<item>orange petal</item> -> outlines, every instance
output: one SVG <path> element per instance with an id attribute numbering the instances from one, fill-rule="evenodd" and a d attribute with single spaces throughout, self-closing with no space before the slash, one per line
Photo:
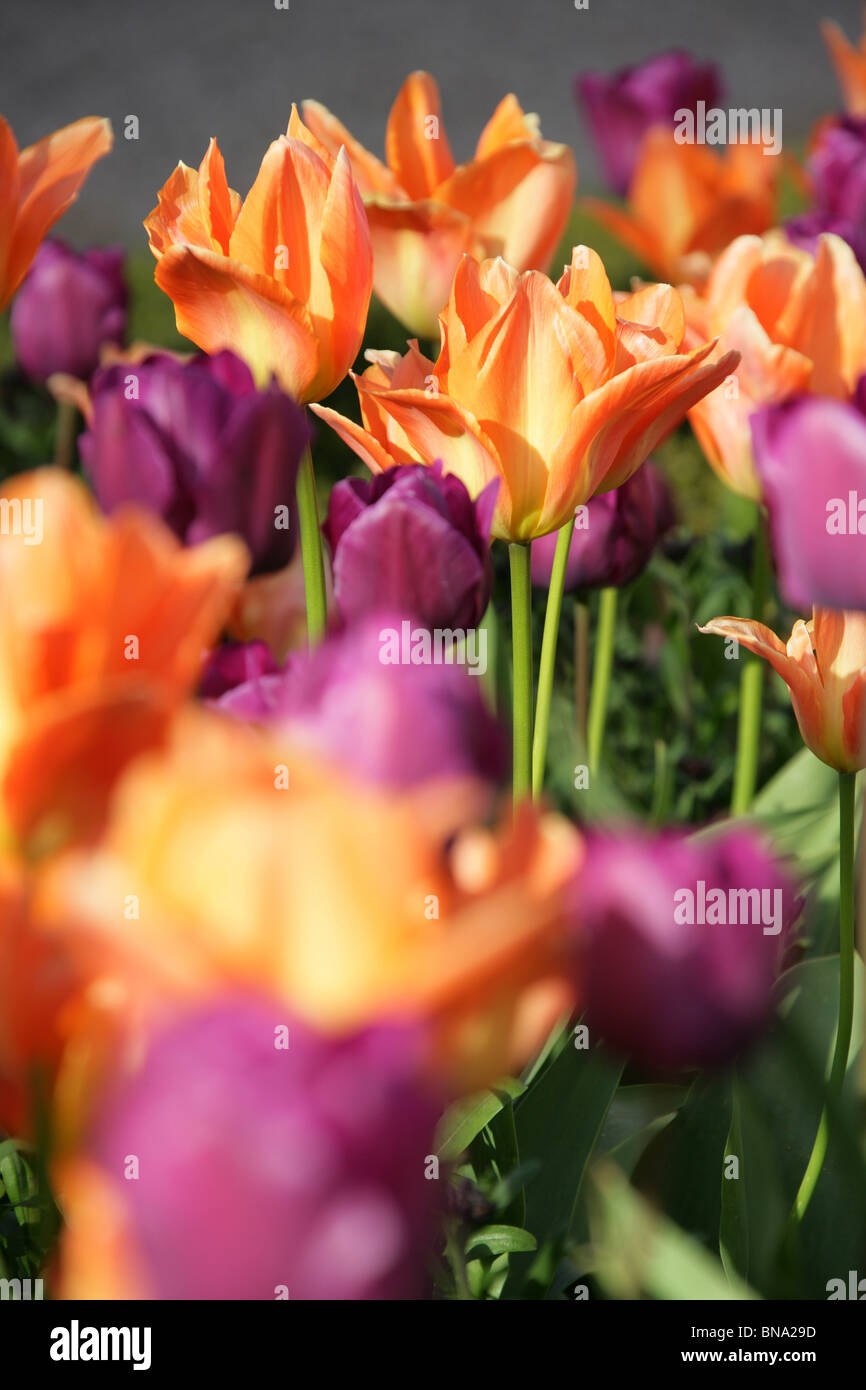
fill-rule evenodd
<path id="1" fill-rule="evenodd" d="M 618 375 L 579 404 L 551 460 L 549 490 L 538 535 L 556 528 L 581 504 L 598 491 L 607 491 L 627 480 L 660 441 L 682 420 L 691 405 L 732 371 L 738 357 L 731 353 L 715 362 L 706 362 L 715 345 L 709 344 L 695 353 L 645 361 Z"/>
<path id="2" fill-rule="evenodd" d="M 323 211 L 330 183 L 329 169 L 305 143 L 282 136 L 270 145 L 235 223 L 230 244 L 230 256 L 257 273 L 273 279 L 303 303 L 308 303 L 316 289 L 320 299 L 327 298 L 327 289 L 317 255 Z"/>
<path id="3" fill-rule="evenodd" d="M 571 264 L 566 268 L 556 285 L 567 304 L 585 320 L 595 332 L 603 353 L 603 369 L 592 374 L 592 386 L 597 386 L 607 379 L 613 370 L 616 350 L 616 324 L 617 312 L 611 287 L 601 258 L 591 248 L 581 245 L 573 248 Z"/>
<path id="4" fill-rule="evenodd" d="M 811 359 L 814 365 L 811 388 L 815 393 L 843 398 L 851 395 L 858 379 L 866 367 L 866 279 L 849 245 L 839 237 L 828 234 L 820 237 L 813 271 L 805 283 L 801 293 L 779 323 L 779 334 L 782 340 Z"/>
<path id="5" fill-rule="evenodd" d="M 824 20 L 820 25 L 822 36 L 827 47 L 843 96 L 846 111 L 853 116 L 866 116 L 866 54 L 862 46 L 856 47 L 850 44 L 840 27 L 834 21 Z"/>
<path id="6" fill-rule="evenodd" d="M 330 408 L 313 403 L 310 408 L 316 415 L 332 427 L 339 436 L 355 453 L 373 473 L 382 472 L 398 463 L 417 462 L 404 451 L 405 457 L 400 457 L 397 449 L 393 453 L 371 433 L 367 429 Z"/>
<path id="7" fill-rule="evenodd" d="M 768 661 L 789 687 L 793 706 L 804 741 L 818 757 L 834 766 L 838 766 L 841 753 L 838 737 L 831 729 L 828 722 L 828 703 L 825 699 L 820 672 L 813 653 L 813 641 L 809 626 L 800 619 L 796 622 L 786 647 L 769 628 L 757 622 L 725 617 L 712 620 L 699 631 L 735 639 L 748 650 Z M 836 723 L 841 722 L 841 708 Z"/>
<path id="8" fill-rule="evenodd" d="M 484 158 L 459 167 L 437 191 L 436 198 L 468 216 L 488 256 L 501 256 L 518 270 L 546 269 L 564 231 L 572 207 L 577 176 L 573 155 L 567 146 L 543 142 L 506 144 Z"/>
<path id="9" fill-rule="evenodd" d="M 628 211 L 598 199 L 586 197 L 579 200 L 580 208 L 606 229 L 631 252 L 641 264 L 663 279 L 675 270 L 666 248 L 654 229 L 644 226 Z"/>
<path id="10" fill-rule="evenodd" d="M 18 146 L 11 128 L 2 116 L 0 116 L 0 309 L 11 296 L 12 290 L 5 289 L 7 253 L 12 239 L 19 198 Z"/>
<path id="11" fill-rule="evenodd" d="M 538 139 L 540 135 L 538 116 L 526 116 L 514 94 L 508 94 L 501 100 L 482 132 L 476 147 L 475 160 L 482 160 L 503 146 L 518 140 L 524 141 Z"/>
<path id="12" fill-rule="evenodd" d="M 205 225 L 209 231 L 213 249 L 228 253 L 233 228 L 241 207 L 240 195 L 228 187 L 223 158 L 215 139 L 211 139 L 205 155 L 199 168 L 198 195 Z"/>
<path id="13" fill-rule="evenodd" d="M 346 149 L 359 190 L 364 198 L 379 195 L 394 199 L 406 196 L 391 170 L 364 147 L 326 107 L 317 101 L 307 100 L 302 105 L 304 123 L 314 136 L 331 155 L 336 157 L 342 145 Z M 290 123 L 289 134 L 294 134 Z"/>
<path id="14" fill-rule="evenodd" d="M 441 107 L 439 89 L 434 79 L 427 72 L 415 71 L 408 76 L 396 98 L 388 118 L 385 143 L 386 159 L 397 180 L 410 199 L 427 199 L 453 172 L 455 164 L 441 119 Z"/>
<path id="15" fill-rule="evenodd" d="M 19 159 L 19 200 L 14 230 L 8 250 L 5 277 L 5 295 L 8 300 L 20 283 L 46 233 L 75 199 L 93 164 L 110 151 L 113 141 L 110 122 L 104 118 L 85 117 L 56 131 L 21 152 Z"/>
<path id="16" fill-rule="evenodd" d="M 178 331 L 208 353 L 231 348 L 247 360 L 260 385 L 265 384 L 272 373 L 297 400 L 314 398 L 319 374 L 319 347 L 307 309 L 275 280 L 253 272 L 240 263 L 211 252 L 178 245 L 164 254 L 155 271 L 156 282 L 173 300 Z"/>
<path id="17" fill-rule="evenodd" d="M 446 303 L 455 273 L 463 255 L 473 249 L 475 240 L 470 221 L 463 215 L 436 202 L 392 203 L 375 199 L 366 204 L 374 261 L 374 288 L 379 299 L 409 331 L 423 338 L 436 338 L 438 334 L 438 315 Z"/>
<path id="18" fill-rule="evenodd" d="M 346 151 L 341 151 L 335 162 L 321 218 L 319 253 L 320 264 L 328 286 L 328 304 L 326 312 L 330 314 L 330 329 L 326 334 L 319 328 L 320 335 L 327 340 L 327 354 L 321 353 L 324 362 L 326 355 L 331 379 L 320 387 L 320 395 L 327 395 L 341 382 L 351 367 L 361 347 L 373 285 L 373 254 L 367 218 Z M 319 311 L 318 299 L 311 297 L 308 307 L 314 318 Z"/>

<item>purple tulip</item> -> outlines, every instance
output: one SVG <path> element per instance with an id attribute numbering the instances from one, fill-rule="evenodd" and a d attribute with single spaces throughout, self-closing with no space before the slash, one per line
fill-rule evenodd
<path id="1" fill-rule="evenodd" d="M 124 250 L 118 247 L 94 248 L 77 253 L 60 240 L 43 242 L 12 305 L 10 325 L 16 359 L 25 373 L 40 383 L 56 372 L 87 380 L 99 364 L 100 348 L 108 344 L 119 346 L 124 342 L 127 317 L 127 290 L 124 278 Z"/>
<path id="2" fill-rule="evenodd" d="M 130 1209 L 132 1232 L 155 1299 L 335 1300 L 424 1298 L 438 1183 L 424 1177 L 439 1105 L 420 1080 L 420 1035 L 410 1028 L 379 1027 L 349 1036 L 322 1036 L 287 1014 L 281 1004 L 232 997 L 181 1019 L 155 1040 L 139 1073 L 104 1102 L 91 1138 L 90 1157 L 117 1180 Z M 137 1159 L 138 1177 L 129 1177 L 132 1156 Z"/>
<path id="3" fill-rule="evenodd" d="M 311 435 L 303 410 L 274 384 L 258 391 L 246 363 L 228 351 L 182 363 L 165 354 L 154 354 L 138 365 L 118 364 L 98 371 L 91 382 L 92 416 L 78 443 L 81 457 L 99 503 L 107 513 L 126 503 L 137 503 L 157 512 L 186 544 L 195 544 L 226 531 L 241 534 L 252 552 L 254 575 L 280 569 L 290 562 L 296 539 L 295 487 L 299 462 Z"/>
<path id="4" fill-rule="evenodd" d="M 662 475 L 646 462 L 626 483 L 616 489 L 593 497 L 576 520 L 566 567 L 565 588 L 584 591 L 608 587 L 621 587 L 630 582 L 645 568 L 658 541 L 673 524 L 674 516 L 670 493 Z M 533 585 L 549 589 L 557 539 L 555 532 L 532 542 L 531 571 Z"/>
<path id="5" fill-rule="evenodd" d="M 754 457 L 769 514 L 771 538 L 781 592 L 786 602 L 802 613 L 815 604 L 832 608 L 866 610 L 866 566 L 863 559 L 866 542 L 866 381 L 863 377 L 851 402 L 805 395 L 754 413 L 751 421 Z"/>
<path id="6" fill-rule="evenodd" d="M 227 642 L 208 654 L 199 684 L 199 694 L 205 700 L 215 700 L 236 687 L 264 676 L 278 673 L 279 667 L 265 642 L 257 640 L 246 643 Z"/>
<path id="7" fill-rule="evenodd" d="M 312 652 L 291 657 L 284 673 L 257 678 L 229 692 L 216 701 L 217 707 L 237 717 L 275 725 L 363 777 L 391 787 L 404 787 L 441 776 L 472 776 L 496 783 L 507 771 L 507 745 L 502 728 L 489 711 L 479 688 L 482 669 L 486 664 L 485 630 L 470 630 L 466 663 L 475 676 L 448 661 L 455 659 L 427 628 L 408 618 L 383 610 L 330 637 Z"/>
<path id="8" fill-rule="evenodd" d="M 402 609 L 430 628 L 468 628 L 476 626 L 485 612 L 493 584 L 489 545 L 498 481 L 487 486 L 474 504 L 462 480 L 446 473 L 438 460 L 430 466 L 399 465 L 369 479 L 348 478 L 337 483 L 331 493 L 328 517 L 323 529 L 331 551 L 336 604 L 347 623 L 380 608 Z"/>
<path id="9" fill-rule="evenodd" d="M 758 1036 L 770 1017 L 776 980 L 798 906 L 791 887 L 776 862 L 751 833 L 735 830 L 700 843 L 671 832 L 653 837 L 636 834 L 597 838 L 589 847 L 576 887 L 575 904 L 581 970 L 588 1026 L 617 1049 L 654 1068 L 701 1067 L 726 1063 Z"/>
<path id="10" fill-rule="evenodd" d="M 611 73 L 593 71 L 578 76 L 574 82 L 574 89 L 598 150 L 607 182 L 618 195 L 625 195 L 630 184 L 643 135 L 654 125 L 672 125 L 676 111 L 687 109 L 694 111 L 700 99 L 712 108 L 722 99 L 723 86 L 719 70 L 714 63 L 699 63 L 684 50 L 672 50 L 652 57 L 642 63 Z"/>
<path id="11" fill-rule="evenodd" d="M 849 243 L 862 268 L 866 271 L 866 118 L 844 117 L 825 125 L 820 131 L 816 144 L 807 161 L 807 170 L 812 184 L 815 206 L 785 223 L 786 234 L 792 242 L 814 253 L 820 233 L 835 233 Z"/>

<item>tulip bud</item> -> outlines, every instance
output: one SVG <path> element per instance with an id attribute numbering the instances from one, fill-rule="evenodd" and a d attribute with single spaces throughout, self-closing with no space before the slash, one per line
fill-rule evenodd
<path id="1" fill-rule="evenodd" d="M 310 436 L 303 410 L 274 384 L 258 392 L 248 367 L 230 352 L 183 362 L 164 354 L 154 354 L 139 365 L 117 364 L 97 372 L 91 385 L 92 409 L 87 429 L 79 438 L 79 451 L 100 506 L 109 513 L 125 503 L 138 503 L 158 513 L 184 542 L 191 545 L 227 531 L 242 535 L 253 556 L 253 575 L 282 569 L 292 558 L 297 534 L 295 492 L 298 465 Z"/>
<path id="2" fill-rule="evenodd" d="M 774 985 L 797 907 L 791 887 L 776 862 L 750 833 L 734 831 L 704 843 L 671 833 L 649 838 L 634 834 L 599 838 L 589 848 L 576 887 L 575 906 L 580 928 L 578 946 L 589 1028 L 643 1065 L 663 1069 L 720 1065 L 729 1061 L 757 1037 L 771 1015 Z"/>
<path id="3" fill-rule="evenodd" d="M 844 610 L 866 610 L 866 581 L 862 561 L 863 536 L 866 532 L 866 377 L 862 378 L 851 403 L 805 395 L 755 413 L 751 420 L 754 459 L 769 514 L 771 538 L 781 592 L 786 602 L 800 612 L 815 605 Z"/>
<path id="4" fill-rule="evenodd" d="M 149 1293 L 157 1299 L 352 1300 L 419 1298 L 426 1293 L 432 1215 L 439 1185 L 424 1176 L 439 1107 L 418 1078 L 418 1039 L 413 1029 L 380 1027 L 340 1038 L 319 1035 L 276 1004 L 225 999 L 172 1025 L 152 1046 L 138 1075 L 106 1098 L 95 1126 L 89 1155 L 115 1184 L 130 1213 L 129 1231 Z"/>
<path id="5" fill-rule="evenodd" d="M 596 495 L 580 511 L 572 537 L 566 569 L 565 588 L 583 591 L 608 587 L 622 587 L 637 577 L 649 562 L 655 546 L 674 521 L 673 505 L 667 485 L 659 471 L 646 462 L 626 483 L 609 492 Z M 538 587 L 549 588 L 557 539 L 555 532 L 532 542 L 532 582 Z"/>
<path id="6" fill-rule="evenodd" d="M 785 231 L 790 241 L 814 253 L 820 233 L 835 233 L 850 245 L 862 269 L 866 270 L 866 118 L 844 117 L 822 126 L 807 160 L 806 168 L 813 190 L 814 206 L 786 222 Z"/>
<path id="7" fill-rule="evenodd" d="M 446 473 L 438 460 L 431 466 L 396 466 L 368 479 L 349 478 L 337 483 L 331 493 L 328 517 L 323 529 L 331 551 L 336 601 L 342 617 L 348 622 L 378 608 L 402 609 L 430 628 L 475 628 L 485 612 L 492 588 L 492 568 L 489 550 L 490 534 L 498 481 L 485 488 L 474 505 L 462 480 Z"/>
<path id="8" fill-rule="evenodd" d="M 385 609 L 328 638 L 311 652 L 291 657 L 284 674 L 261 677 L 234 688 L 217 701 L 218 707 L 241 718 L 275 724 L 361 776 L 388 786 L 405 787 L 436 777 L 469 776 L 497 782 L 508 769 L 504 730 L 490 713 L 479 688 L 480 682 L 451 661 L 462 660 L 479 676 L 486 665 L 485 633 L 469 632 L 463 652 L 438 650 L 429 630 Z"/>
<path id="9" fill-rule="evenodd" d="M 127 317 L 127 291 L 123 273 L 124 253 L 122 248 L 94 248 L 79 253 L 57 240 L 43 243 L 14 302 L 10 320 L 13 345 L 17 361 L 25 373 L 34 380 L 42 382 L 56 372 L 87 380 L 99 364 L 101 346 L 108 344 L 119 346 L 124 342 Z"/>
<path id="10" fill-rule="evenodd" d="M 276 674 L 279 668 L 265 642 L 257 640 L 246 643 L 227 642 L 209 653 L 200 679 L 199 692 L 204 700 L 215 700 L 230 690 L 262 676 Z"/>
<path id="11" fill-rule="evenodd" d="M 698 100 L 704 100 L 707 107 L 714 107 L 722 98 L 723 85 L 718 67 L 713 63 L 700 64 L 683 50 L 671 50 L 654 56 L 644 62 L 612 73 L 588 72 L 574 79 L 574 92 L 591 130 L 607 181 L 616 193 L 624 196 L 630 184 L 642 138 L 651 127 L 661 125 L 673 126 L 675 113 L 681 109 L 695 110 Z"/>

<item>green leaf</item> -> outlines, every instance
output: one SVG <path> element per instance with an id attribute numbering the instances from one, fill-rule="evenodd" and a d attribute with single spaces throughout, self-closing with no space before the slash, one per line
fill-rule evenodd
<path id="1" fill-rule="evenodd" d="M 716 1251 L 721 1214 L 721 1188 L 726 1143 L 731 1123 L 731 1094 L 728 1078 L 710 1073 L 698 1077 L 672 1122 L 657 1134 L 648 1145 L 633 1173 L 634 1185 L 663 1209 L 674 1222 L 710 1248 Z"/>
<path id="2" fill-rule="evenodd" d="M 32 1225 L 39 1221 L 38 1195 L 33 1174 L 16 1146 L 16 1141 L 10 1139 L 0 1143 L 0 1182 L 15 1213 L 16 1219 L 21 1226 Z"/>
<path id="3" fill-rule="evenodd" d="M 467 1253 L 479 1246 L 485 1246 L 494 1256 L 515 1252 L 534 1252 L 537 1247 L 535 1237 L 527 1230 L 514 1226 L 503 1224 L 492 1224 L 481 1228 L 472 1233 L 465 1244 Z"/>
<path id="4" fill-rule="evenodd" d="M 466 1151 L 477 1136 L 501 1111 L 506 1099 L 520 1096 L 525 1088 L 521 1082 L 513 1078 L 506 1078 L 497 1083 L 496 1089 L 473 1094 L 460 1100 L 448 1108 L 439 1123 L 435 1142 L 437 1155 L 444 1161 L 453 1161 Z"/>
<path id="5" fill-rule="evenodd" d="M 804 961 L 785 973 L 780 983 L 782 1018 L 755 1053 L 739 1066 L 736 1087 L 739 1135 L 732 1129 L 729 1145 L 740 1138 L 740 1179 L 722 1183 L 722 1235 L 731 1266 L 768 1296 L 790 1296 L 779 1282 L 778 1255 L 787 1218 L 811 1151 L 825 1094 L 825 1083 L 838 1015 L 838 956 Z M 846 1085 L 835 1131 L 814 1196 L 802 1224 L 798 1297 L 826 1298 L 826 1281 L 858 1266 L 866 1240 L 866 1167 L 858 1144 L 856 1122 L 856 1058 L 863 1041 L 864 970 L 859 958 L 855 964 L 855 1024 Z M 748 1240 L 738 1228 L 746 1222 Z"/>
<path id="6" fill-rule="evenodd" d="M 591 1267 L 596 1279 L 611 1299 L 635 1299 L 643 1295 L 662 1300 L 751 1300 L 758 1296 L 743 1281 L 729 1278 L 720 1261 L 665 1217 L 654 1210 L 629 1184 L 616 1165 L 609 1160 L 597 1160 L 587 1177 L 591 1232 Z"/>
<path id="7" fill-rule="evenodd" d="M 538 1161 L 542 1168 L 537 1178 L 526 1187 L 526 1225 L 541 1246 L 566 1236 L 574 1221 L 586 1166 L 597 1142 L 624 1065 L 600 1047 L 580 1051 L 569 1044 L 520 1100 L 515 1109 L 517 1138 L 522 1162 Z M 505 1292 L 506 1297 L 518 1297 L 527 1272 L 523 1261 L 513 1262 Z"/>

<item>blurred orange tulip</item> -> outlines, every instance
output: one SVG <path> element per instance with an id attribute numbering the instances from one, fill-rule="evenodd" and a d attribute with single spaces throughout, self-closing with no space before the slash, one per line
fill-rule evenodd
<path id="1" fill-rule="evenodd" d="M 385 136 L 386 165 L 366 150 L 324 106 L 311 100 L 303 103 L 304 120 L 317 138 L 333 152 L 345 146 L 366 204 L 374 253 L 376 295 L 414 335 L 436 337 L 438 312 L 444 307 L 460 257 L 466 252 L 479 259 L 499 255 L 516 268 L 546 270 L 567 223 L 576 187 L 576 167 L 569 147 L 542 140 L 537 116 L 524 114 L 514 95 L 505 96 L 482 132 L 472 161 L 456 166 L 441 119 L 440 93 L 433 77 L 418 70 L 407 77 L 391 109 Z"/>
<path id="2" fill-rule="evenodd" d="M 170 714 L 196 681 L 205 647 L 217 638 L 247 567 L 246 549 L 234 538 L 222 537 L 186 551 L 159 521 L 131 510 L 103 520 L 82 484 L 60 470 L 49 468 L 12 477 L 0 490 L 0 835 L 19 837 L 35 852 L 93 832 L 98 826 L 113 779 L 130 756 L 160 741 Z"/>
<path id="3" fill-rule="evenodd" d="M 273 375 L 300 402 L 323 399 L 342 381 L 360 349 L 372 287 L 372 253 L 366 215 L 344 150 L 333 159 L 301 122 L 293 106 L 287 135 L 271 143 L 245 201 L 227 185 L 223 159 L 213 139 L 197 172 L 181 163 L 158 194 L 158 205 L 144 222 L 157 263 L 155 280 L 174 302 L 178 331 L 209 353 L 228 347 L 245 357 L 261 385 Z"/>
<path id="4" fill-rule="evenodd" d="M 11 128 L 0 115 L 0 311 L 9 302 L 23 279 L 44 236 L 74 201 L 93 164 L 110 151 L 113 140 L 110 122 L 104 118 L 86 117 L 55 131 L 20 152 Z"/>
<path id="5" fill-rule="evenodd" d="M 763 238 L 745 236 L 737 239 L 718 260 L 702 298 L 685 295 L 690 341 L 697 344 L 708 336 L 719 337 L 717 352 L 735 349 L 741 358 L 734 377 L 693 406 L 688 416 L 707 459 L 725 484 L 744 496 L 757 500 L 762 492 L 752 458 L 750 417 L 758 407 L 777 402 L 800 391 L 841 398 L 851 396 L 860 375 L 866 370 L 866 280 L 848 243 L 834 235 L 821 235 L 816 255 L 790 245 L 782 234 L 774 231 Z"/>
<path id="6" fill-rule="evenodd" d="M 571 950 L 565 919 L 566 888 L 579 863 L 582 842 L 566 821 L 526 806 L 497 830 L 458 828 L 469 803 L 458 785 L 425 786 L 400 796 L 356 781 L 294 749 L 279 748 L 251 730 L 217 715 L 192 710 L 175 722 L 171 749 L 140 759 L 119 784 L 107 833 L 97 850 L 60 856 L 46 869 L 39 901 L 40 920 L 74 956 L 85 975 L 98 979 L 123 1001 L 119 1012 L 129 1026 L 148 1024 L 192 1000 L 231 986 L 272 993 L 312 1023 L 327 1030 L 349 1030 L 378 1018 L 423 1019 L 431 1025 L 432 1061 L 458 1088 L 486 1084 L 524 1061 L 574 995 Z M 131 893 L 141 904 L 140 920 L 124 921 L 123 906 Z M 76 1084 L 63 1103 L 74 1114 L 82 1099 Z"/>
<path id="7" fill-rule="evenodd" d="M 650 130 L 642 142 L 625 209 L 594 199 L 584 199 L 583 208 L 616 235 L 658 279 L 701 286 L 706 280 L 716 256 L 739 234 L 765 232 L 774 222 L 775 193 L 781 161 L 763 153 L 760 144 L 734 143 L 722 155 L 702 144 L 677 144 L 672 131 L 657 127 Z"/>
<path id="8" fill-rule="evenodd" d="M 821 25 L 821 31 L 842 92 L 845 108 L 849 115 L 866 116 L 866 23 L 857 44 L 850 43 L 838 24 L 826 19 Z"/>
<path id="9" fill-rule="evenodd" d="M 440 457 L 447 471 L 460 476 L 473 497 L 493 478 L 501 480 L 492 532 L 500 538 L 525 542 L 559 528 L 591 496 L 623 484 L 696 401 L 719 384 L 737 363 L 736 352 L 707 363 L 712 343 L 686 353 L 680 351 L 685 329 L 682 299 L 670 286 L 650 286 L 616 300 L 598 255 L 580 246 L 556 286 L 539 271 L 516 272 L 499 259 L 479 263 L 465 256 L 458 269 L 447 308 L 441 316 L 442 348 L 435 364 L 422 357 L 415 342 L 401 359 L 397 353 L 367 354 L 373 365 L 356 379 L 364 428 L 328 409 L 316 408 L 375 473 L 397 463 L 429 463 Z"/>
<path id="10" fill-rule="evenodd" d="M 797 620 L 786 645 L 762 623 L 727 617 L 713 619 L 699 631 L 737 639 L 748 650 L 767 660 L 788 686 L 803 741 L 819 759 L 841 772 L 855 772 L 866 768 L 866 614 L 814 608 L 811 621 Z"/>

